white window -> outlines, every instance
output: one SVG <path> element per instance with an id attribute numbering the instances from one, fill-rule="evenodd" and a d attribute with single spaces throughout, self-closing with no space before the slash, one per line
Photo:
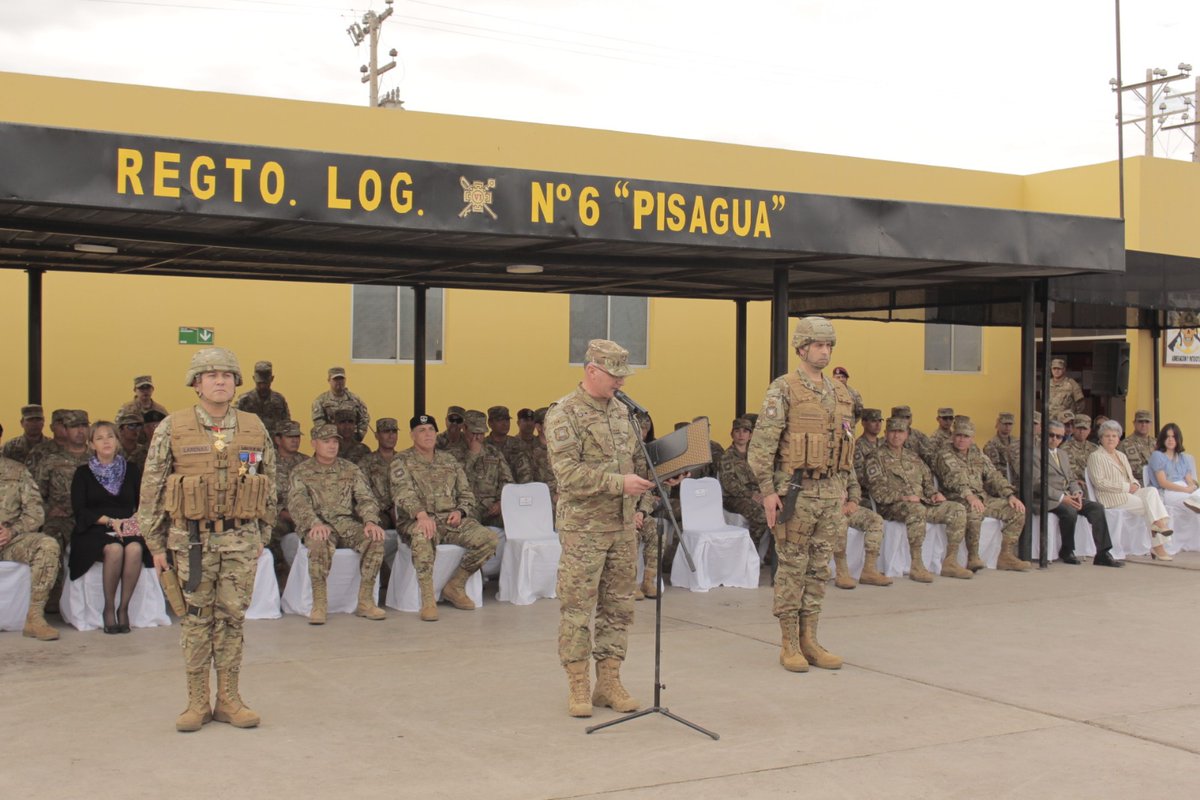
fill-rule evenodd
<path id="1" fill-rule="evenodd" d="M 580 364 L 584 362 L 588 342 L 593 339 L 609 339 L 626 348 L 630 353 L 630 365 L 643 366 L 647 365 L 648 343 L 648 299 L 643 297 L 572 295 L 570 299 L 570 364 Z"/>
<path id="2" fill-rule="evenodd" d="M 414 334 L 413 321 L 415 296 L 412 287 L 357 285 L 352 287 L 352 359 L 356 361 L 411 362 L 414 357 Z M 443 361 L 444 325 L 443 290 L 439 288 L 426 289 L 426 361 Z"/>
<path id="3" fill-rule="evenodd" d="M 925 323 L 925 352 L 924 367 L 926 371 L 976 373 L 981 371 L 982 363 L 982 328 L 977 326 Z"/>

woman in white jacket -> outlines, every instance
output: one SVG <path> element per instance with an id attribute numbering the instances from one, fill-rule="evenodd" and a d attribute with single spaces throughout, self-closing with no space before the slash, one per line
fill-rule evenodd
<path id="1" fill-rule="evenodd" d="M 1098 436 L 1101 446 L 1089 456 L 1086 469 L 1099 501 L 1107 509 L 1125 509 L 1143 512 L 1152 534 L 1152 558 L 1164 560 L 1173 560 L 1164 547 L 1165 537 L 1172 534 L 1168 512 L 1158 491 L 1151 487 L 1142 487 L 1133 475 L 1127 457 L 1116 448 L 1121 436 L 1121 425 L 1114 420 L 1107 420 L 1099 427 Z"/>

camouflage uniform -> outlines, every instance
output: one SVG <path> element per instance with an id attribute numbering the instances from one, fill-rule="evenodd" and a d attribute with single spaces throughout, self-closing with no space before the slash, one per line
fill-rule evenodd
<path id="1" fill-rule="evenodd" d="M 1008 499 L 1015 494 L 1013 487 L 978 448 L 973 443 L 964 454 L 952 448 L 945 451 L 939 456 L 936 469 L 941 488 L 947 498 L 962 505 L 966 513 L 965 537 L 968 551 L 968 568 L 974 571 L 986 566 L 979 556 L 980 527 L 985 516 L 1001 520 L 1003 541 L 1015 543 L 1023 530 L 1025 515 L 1010 505 Z M 980 499 L 984 507 L 981 512 L 973 509 L 968 502 L 968 496 Z"/>
<path id="2" fill-rule="evenodd" d="M 312 404 L 312 417 L 314 426 L 335 422 L 335 413 L 340 410 L 348 410 L 354 414 L 356 421 L 356 437 L 358 441 L 362 440 L 369 428 L 370 416 L 366 404 L 356 395 L 347 388 L 340 397 L 335 396 L 332 391 L 326 391 L 316 397 Z"/>
<path id="3" fill-rule="evenodd" d="M 492 515 L 487 514 L 492 505 L 499 503 L 503 487 L 507 484 L 515 482 L 507 460 L 498 449 L 485 440 L 479 452 L 474 453 L 467 449 L 464 453 L 463 468 L 478 505 L 478 511 L 482 524 L 489 526 L 503 527 L 503 521 L 499 509 Z"/>
<path id="4" fill-rule="evenodd" d="M 338 457 L 351 463 L 358 464 L 371 453 L 370 447 L 361 442 L 348 442 L 342 439 L 339 448 Z"/>
<path id="5" fill-rule="evenodd" d="M 954 409 L 949 407 L 938 408 L 939 428 L 926 438 L 925 449 L 922 453 L 922 458 L 930 468 L 936 472 L 936 463 L 942 451 L 951 447 L 952 435 L 950 431 L 941 427 L 941 420 L 946 417 L 954 418 Z"/>
<path id="6" fill-rule="evenodd" d="M 48 439 L 39 432 L 39 438 L 35 441 L 31 441 L 25 434 L 9 439 L 0 450 L 0 456 L 24 464 L 30 452 L 34 448 Z M 31 406 L 22 407 L 22 422 L 28 419 L 38 419 L 43 418 L 43 412 L 41 406 Z"/>
<path id="7" fill-rule="evenodd" d="M 23 462 L 26 467 L 35 478 L 39 474 L 41 462 L 50 456 L 64 452 L 64 446 L 59 442 L 52 439 L 45 439 L 40 443 L 31 448 Z"/>
<path id="8" fill-rule="evenodd" d="M 499 439 L 490 436 L 484 439 L 486 444 L 491 444 L 497 451 L 502 453 L 506 460 L 516 483 L 528 483 L 534 481 L 534 470 L 526 448 L 522 444 L 519 437 L 509 436 Z M 461 461 L 465 459 L 465 443 L 463 443 L 455 454 Z"/>
<path id="9" fill-rule="evenodd" d="M 291 417 L 287 401 L 282 394 L 273 390 L 269 390 L 269 395 L 265 400 L 260 397 L 256 389 L 252 389 L 239 397 L 235 403 L 236 409 L 257 415 L 265 425 L 268 431 L 273 431 L 278 424 L 288 421 Z"/>
<path id="10" fill-rule="evenodd" d="M 73 452 L 65 446 L 52 449 L 40 459 L 35 477 L 39 491 L 43 499 L 46 516 L 43 532 L 55 540 L 65 553 L 75 526 L 71 492 L 71 488 L 76 469 L 89 461 L 89 452 L 86 448 L 79 452 Z M 86 413 L 79 411 L 72 411 L 64 415 L 63 422 L 68 428 L 89 425 Z"/>
<path id="11" fill-rule="evenodd" d="M 1065 411 L 1075 413 L 1084 411 L 1084 396 L 1078 383 L 1074 379 L 1064 376 L 1061 380 L 1051 379 L 1049 390 L 1049 409 L 1050 419 L 1059 419 L 1059 415 Z"/>
<path id="12" fill-rule="evenodd" d="M 128 414 L 133 414 L 141 417 L 147 412 L 153 410 L 157 411 L 165 416 L 169 413 L 166 407 L 156 401 L 151 400 L 150 406 L 142 406 L 136 397 L 120 406 L 116 414 L 113 419 L 118 419 L 122 416 Z"/>
<path id="13" fill-rule="evenodd" d="M 1080 441 L 1070 435 L 1061 443 L 1058 449 L 1060 453 L 1065 455 L 1069 458 L 1072 469 L 1074 475 L 1079 476 L 1082 482 L 1085 473 L 1087 461 L 1090 455 L 1098 449 L 1099 445 L 1086 439 Z M 1084 415 L 1076 415 L 1075 421 L 1077 428 L 1091 428 L 1091 419 Z"/>
<path id="14" fill-rule="evenodd" d="M 751 537 L 757 547 L 768 530 L 765 513 L 761 498 L 755 499 L 755 495 L 759 493 L 759 485 L 748 462 L 748 453 L 740 453 L 732 445 L 723 452 L 720 462 L 720 478 L 724 508 L 730 512 L 739 514 L 747 520 Z"/>
<path id="15" fill-rule="evenodd" d="M 884 520 L 880 515 L 865 505 L 861 486 L 856 478 L 852 477 L 847 480 L 847 502 L 854 502 L 858 507 L 846 516 L 847 528 L 852 527 L 864 534 L 864 565 L 859 582 L 869 585 L 888 586 L 893 581 L 878 571 L 878 561 L 882 545 Z M 848 530 L 841 533 L 835 545 L 835 562 L 840 573 L 845 571 L 845 575 L 839 574 L 837 585 L 841 588 L 853 588 L 854 582 L 845 566 Z"/>
<path id="16" fill-rule="evenodd" d="M 45 605 L 61 569 L 61 551 L 58 541 L 37 531 L 45 520 L 41 499 L 32 476 L 19 462 L 0 457 L 0 521 L 12 537 L 0 547 L 0 561 L 11 561 L 29 565 L 31 570 L 30 604 L 24 631 L 25 636 L 47 640 L 58 639 L 58 632 L 45 622 L 43 614 Z"/>
<path id="17" fill-rule="evenodd" d="M 1155 450 L 1156 440 L 1152 437 L 1133 433 L 1123 438 L 1116 449 L 1125 454 L 1129 462 L 1132 475 L 1137 482 L 1144 483 L 1144 469 L 1148 464 L 1150 454 Z"/>
<path id="18" fill-rule="evenodd" d="M 379 509 L 380 525 L 388 529 L 395 529 L 394 513 L 392 509 L 390 479 L 391 465 L 397 455 L 394 451 L 390 460 L 378 451 L 374 451 L 363 457 L 357 464 L 372 491 Z"/>
<path id="19" fill-rule="evenodd" d="M 308 455 L 298 452 L 291 455 L 279 454 L 276 464 L 276 493 L 277 513 L 268 545 L 276 564 L 277 574 L 282 572 L 287 562 L 282 547 L 282 538 L 288 534 L 296 531 L 294 519 L 290 521 L 284 518 L 283 512 L 287 511 L 290 517 L 288 501 L 291 475 L 294 469 L 308 459 Z"/>
<path id="20" fill-rule="evenodd" d="M 1006 479 L 1016 485 L 1020 480 L 1020 442 L 1017 437 L 1009 436 L 1004 437 L 998 434 L 987 442 L 983 449 L 983 453 Z"/>

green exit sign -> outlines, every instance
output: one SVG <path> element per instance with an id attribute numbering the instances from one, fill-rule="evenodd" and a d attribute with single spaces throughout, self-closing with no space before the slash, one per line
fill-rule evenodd
<path id="1" fill-rule="evenodd" d="M 212 345 L 215 341 L 214 329 L 203 327 L 181 327 L 179 329 L 179 344 L 184 345 Z"/>

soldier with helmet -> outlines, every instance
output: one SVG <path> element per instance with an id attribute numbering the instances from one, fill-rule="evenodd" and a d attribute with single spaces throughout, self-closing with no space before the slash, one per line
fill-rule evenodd
<path id="1" fill-rule="evenodd" d="M 258 558 L 270 538 L 276 511 L 275 450 L 259 417 L 232 408 L 236 387 L 242 384 L 242 373 L 234 353 L 216 346 L 195 352 L 184 382 L 197 393 L 197 405 L 168 415 L 158 426 L 149 446 L 141 489 L 138 522 L 159 573 L 169 568 L 168 552 L 172 555 L 186 606 L 181 635 L 187 680 L 188 706 L 175 722 L 178 731 L 196 731 L 212 719 L 244 728 L 259 725 L 260 716 L 245 705 L 238 690 L 243 648 L 243 620 L 251 597 Z M 209 675 L 213 666 L 217 675 L 216 705 L 210 706 Z"/>
<path id="2" fill-rule="evenodd" d="M 773 530 L 779 562 L 775 580 L 774 615 L 780 620 L 782 644 L 780 663 L 788 671 L 806 672 L 811 664 L 823 669 L 839 669 L 843 659 L 825 650 L 816 639 L 833 547 L 848 525 L 842 508 L 847 496 L 847 482 L 853 479 L 853 399 L 845 385 L 824 375 L 837 339 L 832 323 L 818 316 L 799 319 L 791 343 L 800 359 L 800 368 L 774 380 L 769 386 L 749 445 L 748 460 L 760 487 L 767 523 Z"/>

